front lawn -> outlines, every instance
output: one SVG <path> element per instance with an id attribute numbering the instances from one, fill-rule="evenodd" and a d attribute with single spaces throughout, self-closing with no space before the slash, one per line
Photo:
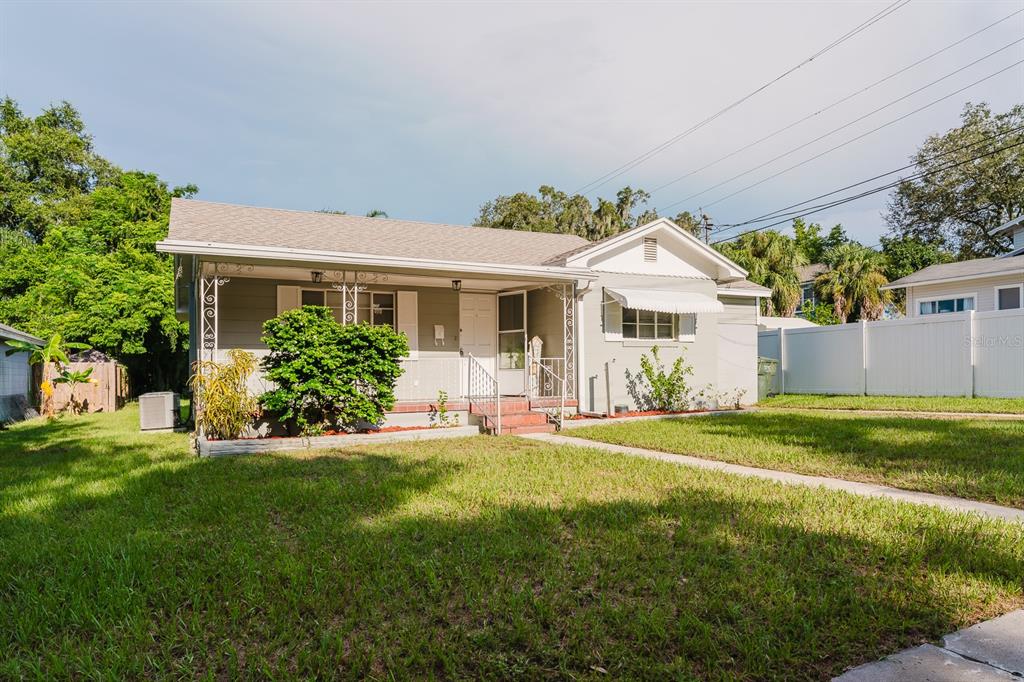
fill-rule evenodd
<path id="1" fill-rule="evenodd" d="M 745 465 L 889 485 L 895 487 L 980 500 L 1024 508 L 1024 421 L 1000 421 L 900 418 L 819 412 L 757 412 L 722 416 L 600 425 L 572 431 L 571 435 L 612 443 L 708 458 Z"/>
<path id="2" fill-rule="evenodd" d="M 850 667 L 1024 605 L 1024 528 L 936 510 L 748 479 L 579 448 L 562 448 L 509 437 L 383 445 L 359 450 L 201 460 L 187 454 L 184 435 L 139 435 L 134 408 L 120 413 L 18 425 L 0 439 L 0 677 L 101 677 L 583 678 L 826 679 Z"/>
<path id="3" fill-rule="evenodd" d="M 927 397 L 788 394 L 772 396 L 758 403 L 758 407 L 777 408 L 833 409 L 968 413 L 999 413 L 1024 414 L 1024 398 L 1003 398 Z"/>

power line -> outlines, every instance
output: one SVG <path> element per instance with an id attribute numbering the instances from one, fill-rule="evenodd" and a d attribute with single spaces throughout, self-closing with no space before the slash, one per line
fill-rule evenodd
<path id="1" fill-rule="evenodd" d="M 740 105 L 814 60 L 840 45 L 901 8 L 910 2 L 910 0 L 897 0 L 885 8 L 802 61 L 724 108 L 606 174 L 601 176 L 577 189 L 574 194 L 589 192 L 594 190 L 665 150 L 724 114 Z"/>
<path id="2" fill-rule="evenodd" d="M 790 222 L 795 217 L 801 217 L 814 214 L 844 204 L 896 187 L 903 182 L 921 178 L 964 165 L 995 154 L 1024 145 L 1024 140 L 1010 145 L 1005 146 L 965 160 L 934 170 L 912 175 L 862 192 L 854 195 L 816 206 L 809 207 L 805 210 L 800 211 L 798 216 L 791 216 L 775 222 L 735 234 L 723 239 L 716 240 L 711 244 L 717 244 L 739 238 L 745 235 L 758 232 Z"/>
<path id="3" fill-rule="evenodd" d="M 801 167 L 836 151 L 843 147 L 897 123 L 914 115 L 922 112 L 934 105 L 1019 66 L 1024 62 L 1023 58 L 1009 65 L 972 83 L 931 101 L 910 112 L 831 147 L 824 151 L 789 167 L 783 169 L 758 181 L 740 188 L 708 204 L 702 206 L 706 208 L 713 206 L 786 173 Z M 749 172 L 756 170 L 793 153 L 808 145 L 804 144 L 791 151 L 781 155 L 757 167 L 733 177 L 714 186 L 721 185 Z M 658 209 L 659 212 L 680 205 L 704 193 L 707 189 L 696 194 Z"/>
<path id="4" fill-rule="evenodd" d="M 890 74 L 806 116 L 698 168 L 688 172 L 654 188 L 650 194 L 654 194 L 682 180 L 692 176 L 780 134 L 789 130 L 796 126 L 864 93 L 873 88 L 953 48 L 1011 18 L 1022 13 L 1024 9 L 1020 9 L 1002 18 Z"/>
<path id="5" fill-rule="evenodd" d="M 720 225 L 716 233 L 721 233 L 733 228 L 768 220 L 772 220 L 786 214 L 790 210 L 821 199 L 914 167 L 919 164 L 912 163 L 907 165 L 891 170 L 843 187 L 811 198 L 738 223 Z M 928 158 L 927 161 L 935 160 L 958 152 L 973 147 L 988 143 L 992 141 L 1024 130 L 1024 125 L 1022 125 L 946 151 L 934 155 Z M 799 214 L 799 210 L 791 213 Z"/>

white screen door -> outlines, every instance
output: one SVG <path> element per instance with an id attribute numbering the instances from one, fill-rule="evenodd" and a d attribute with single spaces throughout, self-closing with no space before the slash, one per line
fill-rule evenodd
<path id="1" fill-rule="evenodd" d="M 459 293 L 459 320 L 460 332 L 459 336 L 460 350 L 464 356 L 473 355 L 491 375 L 495 377 L 496 365 L 497 323 L 496 298 L 494 294 Z M 464 359 L 463 364 L 462 378 L 464 394 L 469 387 L 466 386 L 468 365 Z"/>
<path id="2" fill-rule="evenodd" d="M 501 392 L 505 395 L 525 395 L 526 379 L 526 291 L 498 294 L 498 368 Z"/>

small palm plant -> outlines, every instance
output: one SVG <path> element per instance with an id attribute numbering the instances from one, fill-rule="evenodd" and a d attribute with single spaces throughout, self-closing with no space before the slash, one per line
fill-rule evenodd
<path id="1" fill-rule="evenodd" d="M 257 367 L 257 358 L 251 353 L 238 349 L 228 351 L 228 362 L 202 361 L 195 363 L 193 376 L 189 380 L 198 407 L 195 417 L 197 430 L 209 437 L 217 439 L 231 439 L 239 437 L 255 420 L 260 414 L 259 400 L 249 393 L 247 382 Z"/>
<path id="2" fill-rule="evenodd" d="M 90 378 L 94 369 L 90 367 L 84 370 L 71 370 L 66 368 L 60 369 L 60 375 L 53 380 L 53 384 L 67 384 L 69 388 L 69 394 L 68 409 L 75 414 L 80 414 L 83 406 L 75 399 L 75 389 L 79 384 L 86 383 L 94 383 L 95 379 Z"/>

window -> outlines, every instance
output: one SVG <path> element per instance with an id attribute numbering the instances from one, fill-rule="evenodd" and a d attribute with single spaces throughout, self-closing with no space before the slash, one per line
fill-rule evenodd
<path id="1" fill-rule="evenodd" d="M 814 283 L 806 283 L 801 286 L 801 298 L 800 302 L 802 307 L 803 303 L 809 302 L 813 305 L 815 302 L 815 287 Z"/>
<path id="2" fill-rule="evenodd" d="M 622 338 L 637 339 L 674 339 L 673 315 L 668 313 L 622 308 Z"/>
<path id="3" fill-rule="evenodd" d="M 919 301 L 919 314 L 924 315 L 950 313 L 969 311 L 975 309 L 975 297 L 972 295 L 968 296 L 963 296 L 931 300 Z"/>
<path id="4" fill-rule="evenodd" d="M 643 256 L 645 262 L 657 262 L 657 239 L 653 237 L 643 237 Z"/>
<path id="5" fill-rule="evenodd" d="M 996 310 L 1010 310 L 1024 308 L 1024 285 L 1010 285 L 1012 286 L 997 287 L 995 291 L 996 295 Z"/>
<path id="6" fill-rule="evenodd" d="M 391 292 L 363 292 L 358 294 L 357 301 L 357 321 L 362 322 L 367 322 L 373 325 L 386 325 L 395 328 L 395 294 Z"/>
<path id="7" fill-rule="evenodd" d="M 320 289 L 301 289 L 301 305 L 325 306 L 331 309 L 333 315 L 337 321 L 343 322 L 343 307 L 342 296 L 340 292 L 332 290 Z"/>

